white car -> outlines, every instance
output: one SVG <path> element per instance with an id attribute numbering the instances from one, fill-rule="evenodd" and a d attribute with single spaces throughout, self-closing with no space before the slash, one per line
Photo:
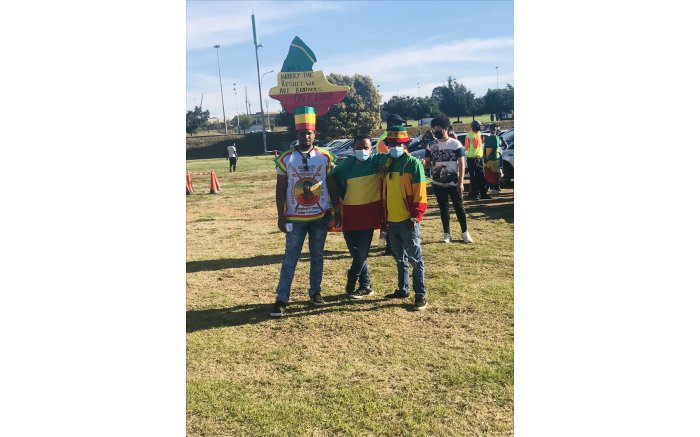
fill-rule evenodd
<path id="1" fill-rule="evenodd" d="M 501 135 L 501 137 L 504 141 L 504 145 L 502 149 L 502 168 L 504 176 L 504 182 L 510 182 L 514 177 L 514 129 L 512 129 Z"/>

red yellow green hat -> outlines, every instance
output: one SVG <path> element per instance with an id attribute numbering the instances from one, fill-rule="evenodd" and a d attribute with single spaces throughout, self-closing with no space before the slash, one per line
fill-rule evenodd
<path id="1" fill-rule="evenodd" d="M 294 111 L 295 128 L 297 131 L 304 130 L 316 130 L 316 112 L 314 107 L 306 106 L 300 106 L 302 107 L 297 107 Z"/>
<path id="2" fill-rule="evenodd" d="M 410 139 L 407 130 L 404 126 L 400 126 L 396 125 L 398 126 L 393 126 L 387 129 L 387 135 L 385 139 L 385 143 L 394 143 L 392 144 L 400 143 L 404 143 L 409 142 Z"/>

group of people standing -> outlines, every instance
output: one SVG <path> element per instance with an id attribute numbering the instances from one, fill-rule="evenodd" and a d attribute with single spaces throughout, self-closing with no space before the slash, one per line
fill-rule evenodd
<path id="1" fill-rule="evenodd" d="M 310 257 L 310 284 L 308 292 L 312 304 L 316 306 L 326 305 L 321 293 L 323 269 L 323 251 L 329 226 L 341 227 L 352 261 L 347 273 L 345 292 L 352 300 L 374 295 L 367 260 L 375 228 L 386 232 L 387 243 L 396 262 L 398 287 L 386 298 L 403 299 L 410 297 L 409 279 L 411 266 L 415 310 L 424 310 L 427 305 L 420 231 L 422 219 L 427 207 L 427 195 L 424 165 L 432 164 L 433 187 L 440 209 L 445 241 L 450 243 L 448 198 L 452 201 L 461 227 L 463 242 L 472 243 L 462 199 L 464 171 L 471 165 L 478 171 L 476 157 L 457 140 L 448 137 L 449 120 L 438 117 L 430 125 L 436 140 L 428 145 L 424 162 L 412 156 L 404 148 L 410 137 L 402 124 L 388 127 L 383 143 L 388 153 L 374 152 L 370 136 L 358 135 L 353 144 L 354 155 L 336 165 L 332 152 L 314 146 L 316 117 L 312 107 L 303 107 L 294 111 L 298 145 L 275 159 L 277 173 L 276 196 L 279 230 L 286 235 L 285 253 L 271 316 L 282 317 L 290 298 L 291 285 L 304 241 L 308 233 Z M 475 135 L 474 144 L 481 144 L 481 135 Z"/>

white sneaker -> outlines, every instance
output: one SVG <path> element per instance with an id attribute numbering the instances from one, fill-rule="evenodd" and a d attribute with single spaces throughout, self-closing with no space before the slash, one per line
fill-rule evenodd
<path id="1" fill-rule="evenodd" d="M 466 243 L 473 243 L 473 240 L 469 232 L 470 231 L 466 231 L 461 234 L 462 236 L 462 240 Z"/>
<path id="2" fill-rule="evenodd" d="M 444 233 L 443 242 L 446 243 L 450 243 L 451 239 L 451 237 L 449 233 Z"/>

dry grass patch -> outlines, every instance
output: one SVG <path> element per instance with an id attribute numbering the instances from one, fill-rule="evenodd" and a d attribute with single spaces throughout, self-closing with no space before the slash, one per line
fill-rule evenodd
<path id="1" fill-rule="evenodd" d="M 276 210 L 274 206 L 274 171 L 271 157 L 242 157 L 236 173 L 228 174 L 228 160 L 188 161 L 188 171 L 217 171 L 223 190 L 219 195 L 196 194 L 187 197 L 187 427 L 189 435 L 225 436 L 252 435 L 411 435 L 500 436 L 513 434 L 513 205 L 512 190 L 493 200 L 467 204 L 470 231 L 476 242 L 472 245 L 440 243 L 442 232 L 434 196 L 429 196 L 429 211 L 422 227 L 429 308 L 420 314 L 409 310 L 409 302 L 386 301 L 382 297 L 396 287 L 396 267 L 392 258 L 383 255 L 375 234 L 369 262 L 376 295 L 355 303 L 342 296 L 349 259 L 342 234 L 330 233 L 327 240 L 323 287 L 328 306 L 316 309 L 308 305 L 308 245 L 304 248 L 293 283 L 288 317 L 274 321 L 268 316 L 274 297 L 284 249 L 284 236 L 276 230 Z M 208 191 L 207 185 L 195 185 L 195 192 Z M 453 216 L 452 230 L 460 228 Z"/>

